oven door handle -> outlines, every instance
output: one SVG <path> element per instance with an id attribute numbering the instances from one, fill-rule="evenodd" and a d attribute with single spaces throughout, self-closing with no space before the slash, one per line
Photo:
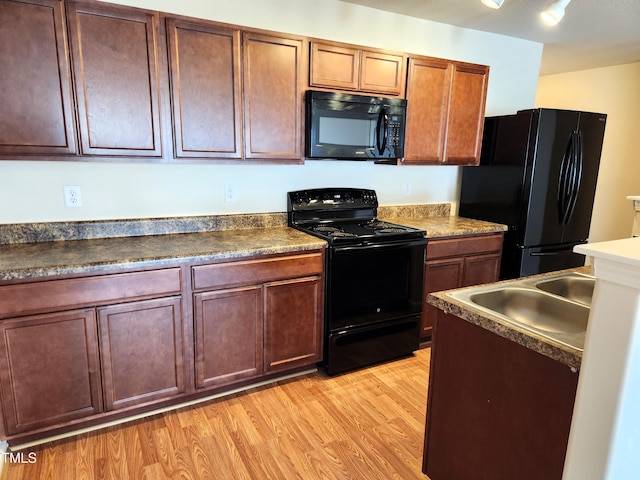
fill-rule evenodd
<path id="1" fill-rule="evenodd" d="M 427 238 L 418 238 L 411 240 L 402 240 L 387 242 L 366 242 L 356 245 L 334 246 L 332 249 L 335 254 L 340 254 L 358 251 L 369 250 L 376 249 L 374 250 L 387 249 L 397 249 L 418 246 L 426 246 L 427 242 Z"/>

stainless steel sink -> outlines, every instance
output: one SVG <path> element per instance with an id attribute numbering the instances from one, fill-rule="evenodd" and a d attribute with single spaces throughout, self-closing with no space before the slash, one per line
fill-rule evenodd
<path id="1" fill-rule="evenodd" d="M 566 276 L 538 282 L 535 285 L 538 289 L 590 306 L 592 299 L 595 282 L 595 278 L 577 275 L 568 275 Z"/>
<path id="2" fill-rule="evenodd" d="M 450 292 L 447 295 L 488 316 L 576 349 L 582 350 L 590 312 L 590 305 L 595 279 L 587 275 L 564 273 L 549 278 L 541 279 L 523 279 L 495 285 L 486 285 Z"/>
<path id="3" fill-rule="evenodd" d="M 590 309 L 580 304 L 571 302 L 531 289 L 513 287 L 507 288 L 471 295 L 468 300 L 476 304 L 506 316 L 514 321 L 538 330 L 555 333 L 578 333 L 586 331 Z"/>

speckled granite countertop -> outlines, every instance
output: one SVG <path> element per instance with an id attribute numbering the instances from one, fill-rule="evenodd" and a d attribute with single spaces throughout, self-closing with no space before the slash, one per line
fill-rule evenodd
<path id="1" fill-rule="evenodd" d="M 454 216 L 441 217 L 414 218 L 396 217 L 383 217 L 382 219 L 387 221 L 425 230 L 427 232 L 426 237 L 430 239 L 457 236 L 487 234 L 503 232 L 507 230 L 507 226 L 500 224 Z"/>
<path id="2" fill-rule="evenodd" d="M 65 275 L 102 273 L 125 269 L 161 266 L 182 261 L 210 261 L 310 250 L 324 247 L 327 242 L 287 227 L 287 213 L 271 213 L 169 218 L 63 222 L 0 225 L 0 282 Z M 451 216 L 449 203 L 378 207 L 378 218 L 426 230 L 428 238 L 487 233 L 503 231 L 505 226 Z"/>
<path id="3" fill-rule="evenodd" d="M 239 258 L 250 256 L 294 252 L 323 248 L 326 242 L 288 227 L 273 227 L 207 232 L 80 240 L 0 245 L 0 281 L 62 275 L 111 272 L 126 268 L 143 268 L 151 266 L 161 266 L 182 261 L 205 261 Z"/>
<path id="4" fill-rule="evenodd" d="M 507 226 L 500 224 L 454 216 L 450 216 L 450 204 L 431 204 L 388 206 L 378 207 L 378 217 L 383 220 L 408 226 L 426 231 L 426 238 L 432 238 L 486 234 L 502 232 L 507 231 Z"/>
<path id="5" fill-rule="evenodd" d="M 460 289 L 432 293 L 427 297 L 428 302 L 447 313 L 458 317 L 489 331 L 548 357 L 574 368 L 580 369 L 583 352 L 547 338 L 485 314 L 482 310 L 476 309 L 457 299 L 446 294 L 450 292 L 478 288 L 473 286 Z M 566 271 L 575 271 L 590 275 L 593 269 L 587 266 Z M 542 279 L 558 274 L 558 271 L 530 277 Z M 495 284 L 496 286 L 503 285 L 507 286 L 519 280 L 504 280 Z"/>

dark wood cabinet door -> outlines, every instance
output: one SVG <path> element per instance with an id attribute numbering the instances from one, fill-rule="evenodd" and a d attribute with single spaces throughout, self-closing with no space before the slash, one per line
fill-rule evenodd
<path id="1" fill-rule="evenodd" d="M 409 164 L 439 164 L 443 162 L 445 153 L 445 138 L 447 130 L 447 110 L 449 99 L 449 90 L 453 65 L 445 60 L 425 58 L 410 58 L 409 63 L 407 86 L 407 112 L 405 142 L 405 155 L 402 162 Z"/>
<path id="2" fill-rule="evenodd" d="M 299 40 L 249 33 L 245 33 L 243 40 L 244 119 L 245 159 L 302 160 L 302 127 L 301 120 L 303 100 L 301 88 L 303 42 Z"/>
<path id="3" fill-rule="evenodd" d="M 75 126 L 63 7 L 63 3 L 57 0 L 0 1 L 0 103 L 2 110 L 0 117 L 0 155 L 47 154 L 76 154 Z"/>
<path id="4" fill-rule="evenodd" d="M 424 298 L 423 309 L 421 317 L 421 338 L 427 338 L 431 336 L 433 326 L 437 315 L 438 309 L 426 302 L 426 298 L 429 293 L 460 287 L 463 281 L 464 265 L 464 259 L 460 257 L 437 260 L 430 260 L 425 262 L 424 277 Z"/>
<path id="5" fill-rule="evenodd" d="M 174 142 L 174 153 L 177 158 L 242 158 L 242 121 L 240 65 L 240 30 L 224 29 L 210 24 L 182 21 L 169 18 L 166 23 L 169 55 Z"/>
<path id="6" fill-rule="evenodd" d="M 489 68 L 485 66 L 464 64 L 456 64 L 453 72 L 448 120 L 445 164 L 466 165 L 473 165 L 479 163 L 484 123 L 484 117 Z"/>
<path id="7" fill-rule="evenodd" d="M 500 252 L 492 254 L 472 256 L 465 258 L 464 274 L 461 285 L 462 287 L 494 282 L 498 280 L 499 276 L 501 257 Z"/>
<path id="8" fill-rule="evenodd" d="M 361 91 L 389 95 L 398 95 L 402 94 L 404 90 L 406 65 L 405 64 L 405 58 L 401 55 L 388 54 L 370 50 L 362 50 L 361 55 L 361 65 L 360 82 L 359 87 Z"/>
<path id="9" fill-rule="evenodd" d="M 8 435 L 58 424 L 62 424 L 98 413 L 102 410 L 95 310 L 87 309 L 4 320 L 0 325 L 0 383 L 2 387 L 2 405 Z"/>
<path id="10" fill-rule="evenodd" d="M 309 277 L 265 284 L 265 368 L 266 372 L 284 370 L 299 366 L 312 365 L 322 359 L 322 329 L 323 309 L 322 283 L 320 277 Z"/>
<path id="11" fill-rule="evenodd" d="M 357 90 L 359 86 L 360 62 L 360 51 L 356 48 L 352 48 L 319 42 L 312 42 L 311 47 L 310 85 L 314 87 L 333 88 L 348 90 Z"/>
<path id="12" fill-rule="evenodd" d="M 162 157 L 156 35 L 157 13 L 132 9 L 68 3 L 68 24 L 74 71 L 74 84 L 76 92 L 81 153 L 87 155 Z"/>
<path id="13" fill-rule="evenodd" d="M 185 391 L 184 350 L 181 303 L 180 297 L 164 298 L 103 307 L 98 309 L 101 361 L 105 406 L 109 410 L 131 406 L 169 398 Z"/>
<path id="14" fill-rule="evenodd" d="M 256 376 L 263 372 L 263 362 L 262 347 L 263 343 L 262 286 L 252 286 L 244 288 L 230 289 L 194 294 L 195 362 L 196 388 L 204 388 L 227 384 L 242 379 Z"/>
<path id="15" fill-rule="evenodd" d="M 561 479 L 579 375 L 567 366 L 460 318 L 440 312 L 435 326 L 430 368 L 423 462 L 423 472 L 432 479 L 453 480 L 465 479 L 520 480 Z"/>
<path id="16" fill-rule="evenodd" d="M 424 342 L 431 336 L 433 326 L 439 310 L 425 301 L 429 293 L 498 281 L 499 275 L 503 238 L 502 232 L 493 234 L 465 236 L 448 238 L 433 239 L 427 245 L 424 275 L 424 301 L 421 319 L 421 337 Z"/>

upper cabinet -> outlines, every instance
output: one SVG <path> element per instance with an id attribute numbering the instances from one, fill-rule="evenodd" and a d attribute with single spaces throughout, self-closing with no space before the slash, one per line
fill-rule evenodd
<path id="1" fill-rule="evenodd" d="M 73 64 L 81 154 L 91 155 L 161 157 L 160 106 L 158 56 L 156 40 L 157 13 L 136 9 L 97 5 L 68 3 L 68 25 Z"/>
<path id="2" fill-rule="evenodd" d="M 356 47 L 339 44 L 312 41 L 311 46 L 310 79 L 310 86 L 322 88 L 339 89 L 387 95 L 400 95 L 404 94 L 405 74 L 405 57 L 400 54 L 391 54 L 371 49 L 363 49 Z"/>
<path id="3" fill-rule="evenodd" d="M 242 119 L 240 63 L 240 30 L 220 28 L 209 22 L 198 22 L 184 21 L 168 18 L 166 23 L 171 85 L 171 95 L 174 135 L 174 153 L 177 158 L 242 158 Z"/>
<path id="4" fill-rule="evenodd" d="M 0 1 L 0 102 L 2 109 L 0 116 L 0 152 L 2 156 L 74 154 L 76 150 L 74 119 L 63 5 L 59 0 Z"/>
<path id="5" fill-rule="evenodd" d="M 478 165 L 482 138 L 489 67 L 426 57 L 414 57 L 409 59 L 407 86 L 407 123 L 404 164 Z"/>
<path id="6" fill-rule="evenodd" d="M 72 0 L 0 0 L 0 158 L 37 160 L 49 157 L 66 160 L 111 159 L 164 162 L 235 161 L 282 163 L 301 163 L 304 158 L 304 92 L 306 88 L 408 98 L 405 155 L 400 164 L 474 165 L 479 162 L 489 67 L 376 49 L 258 30 L 95 1 L 83 3 Z"/>
<path id="7" fill-rule="evenodd" d="M 243 39 L 243 78 L 245 159 L 272 159 L 300 161 L 302 157 L 302 126 L 303 96 L 301 79 L 303 56 L 303 40 L 252 33 L 245 33 Z"/>
<path id="8" fill-rule="evenodd" d="M 302 161 L 302 123 L 303 97 L 301 82 L 303 40 L 245 32 L 243 35 L 240 30 L 222 27 L 215 23 L 187 21 L 168 18 L 166 24 L 169 57 L 173 126 L 174 154 L 176 158 L 272 160 L 271 161 Z"/>

